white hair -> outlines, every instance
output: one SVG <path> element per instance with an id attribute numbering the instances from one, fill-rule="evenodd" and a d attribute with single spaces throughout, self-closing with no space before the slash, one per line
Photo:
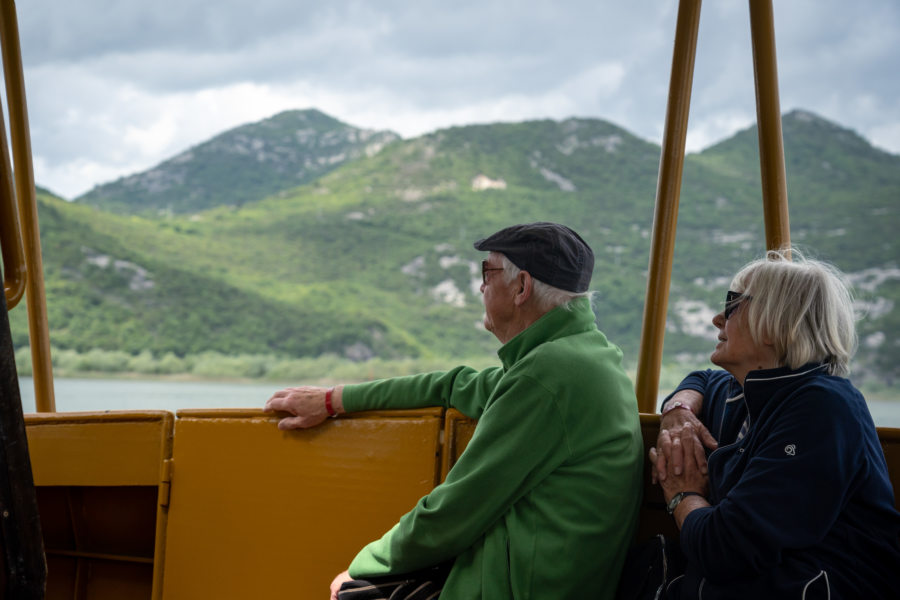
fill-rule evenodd
<path id="1" fill-rule="evenodd" d="M 590 298 L 594 292 L 589 291 L 583 292 L 573 292 L 557 288 L 538 280 L 532 276 L 533 286 L 532 296 L 541 311 L 546 312 L 556 307 L 561 307 L 567 310 L 572 310 L 571 302 L 578 298 Z M 498 253 L 501 258 L 505 283 L 510 283 L 522 271 L 502 253 Z"/>
<path id="2" fill-rule="evenodd" d="M 852 293 L 844 275 L 833 265 L 805 257 L 796 249 L 786 248 L 781 250 L 767 252 L 766 257 L 748 263 L 735 275 L 731 288 L 751 298 L 741 310 L 748 310 L 748 322 L 752 338 L 758 343 L 763 340 L 773 344 L 780 365 L 796 369 L 810 362 L 827 363 L 830 374 L 845 375 L 849 372 L 849 363 L 857 347 L 857 338 Z"/>

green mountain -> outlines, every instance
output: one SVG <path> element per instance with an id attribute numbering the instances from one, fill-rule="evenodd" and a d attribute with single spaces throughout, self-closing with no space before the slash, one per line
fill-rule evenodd
<path id="1" fill-rule="evenodd" d="M 52 339 L 58 348 L 100 348 L 182 355 L 206 351 L 312 356 L 327 352 L 350 358 L 464 356 L 493 353 L 498 344 L 480 325 L 480 259 L 471 242 L 511 223 L 548 220 L 570 223 L 593 247 L 597 258 L 593 282 L 598 325 L 635 361 L 642 315 L 659 148 L 612 124 L 594 118 L 457 127 L 386 145 L 378 152 L 353 159 L 299 187 L 286 187 L 238 204 L 226 197 L 205 211 L 182 205 L 165 216 L 118 215 L 90 206 L 41 195 L 41 221 Z M 896 238 L 900 190 L 900 157 L 876 150 L 858 135 L 809 113 L 797 111 L 783 117 L 793 239 L 847 271 L 859 290 L 863 317 L 858 373 L 889 381 L 898 376 L 900 273 Z M 701 366 L 716 339 L 710 320 L 719 309 L 731 275 L 744 262 L 759 255 L 764 246 L 756 131 L 752 128 L 686 159 L 666 345 L 667 356 Z M 17 344 L 25 344 L 24 314 L 11 315 Z"/>
<path id="2" fill-rule="evenodd" d="M 792 243 L 811 254 L 832 262 L 846 272 L 856 291 L 859 314 L 860 349 L 857 362 L 858 375 L 875 373 L 890 384 L 900 373 L 900 311 L 895 307 L 900 299 L 900 250 L 895 232 L 900 224 L 900 157 L 875 148 L 858 134 L 806 111 L 795 111 L 784 116 L 783 125 Z M 700 298 L 704 286 L 718 294 L 719 265 L 732 264 L 726 275 L 765 245 L 761 200 L 757 132 L 755 126 L 687 160 L 675 268 L 684 270 L 684 275 L 674 277 L 678 296 Z M 718 260 L 708 261 L 709 251 Z"/>
<path id="3" fill-rule="evenodd" d="M 164 162 L 153 169 L 98 186 L 75 200 L 121 214 L 139 214 L 150 215 L 195 212 L 222 205 L 240 205 L 313 180 L 350 160 L 378 152 L 384 146 L 400 138 L 389 131 L 376 132 L 354 128 L 316 110 L 295 110 L 280 113 L 268 119 L 229 130 Z"/>

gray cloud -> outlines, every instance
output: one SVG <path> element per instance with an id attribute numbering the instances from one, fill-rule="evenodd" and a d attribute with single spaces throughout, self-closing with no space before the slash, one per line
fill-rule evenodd
<path id="1" fill-rule="evenodd" d="M 664 116 L 677 2 L 670 0 L 607 1 L 564 0 L 521 3 L 510 0 L 400 1 L 223 0 L 213 3 L 196 0 L 159 0 L 152 2 L 30 0 L 19 5 L 37 180 L 65 195 L 74 196 L 103 181 L 148 167 L 224 129 L 286 109 L 313 106 L 355 125 L 379 129 L 390 128 L 408 136 L 460 123 L 579 115 L 606 118 L 658 143 Z M 838 0 L 784 0 L 775 3 L 782 108 L 805 108 L 856 129 L 884 148 L 900 152 L 900 108 L 896 102 L 900 85 L 900 6 L 893 0 L 861 0 L 851 8 Z M 695 150 L 721 139 L 755 120 L 748 14 L 746 2 L 709 2 L 703 6 L 688 144 Z"/>

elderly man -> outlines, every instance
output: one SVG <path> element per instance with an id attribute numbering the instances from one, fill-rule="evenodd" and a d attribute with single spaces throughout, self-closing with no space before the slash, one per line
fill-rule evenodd
<path id="1" fill-rule="evenodd" d="M 280 390 L 267 402 L 266 409 L 292 413 L 278 422 L 281 429 L 314 426 L 343 411 L 414 408 L 428 406 L 453 407 L 478 421 L 473 437 L 444 482 L 437 486 L 380 539 L 365 546 L 332 584 L 332 598 L 454 598 L 527 599 L 612 598 L 637 519 L 641 483 L 642 447 L 634 389 L 621 364 L 622 353 L 596 327 L 587 292 L 595 262 L 590 247 L 572 229 L 552 222 L 511 226 L 473 244 L 477 250 L 491 252 L 482 264 L 484 324 L 503 345 L 498 352 L 502 365 L 479 372 L 465 366 L 446 371 L 325 389 L 305 387 Z M 423 595 L 391 596 L 398 584 Z"/>

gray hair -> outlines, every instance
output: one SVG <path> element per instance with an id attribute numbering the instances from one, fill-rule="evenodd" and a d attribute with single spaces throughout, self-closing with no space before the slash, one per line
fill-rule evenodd
<path id="1" fill-rule="evenodd" d="M 773 344 L 780 365 L 796 369 L 809 362 L 826 363 L 830 374 L 843 376 L 849 372 L 849 362 L 856 350 L 857 342 L 852 292 L 844 274 L 831 264 L 805 257 L 796 249 L 786 248 L 767 252 L 766 256 L 745 265 L 732 280 L 732 290 L 740 292 L 752 298 L 741 310 L 748 310 L 748 322 L 752 338 L 758 343 L 763 340 Z"/>
<path id="2" fill-rule="evenodd" d="M 533 290 L 532 294 L 537 306 L 541 311 L 546 312 L 556 307 L 561 307 L 567 310 L 572 310 L 571 302 L 578 298 L 591 298 L 594 293 L 590 291 L 582 292 L 573 292 L 556 288 L 533 277 Z M 501 258 L 503 269 L 504 282 L 509 283 L 522 271 L 502 253 L 498 253 Z"/>

